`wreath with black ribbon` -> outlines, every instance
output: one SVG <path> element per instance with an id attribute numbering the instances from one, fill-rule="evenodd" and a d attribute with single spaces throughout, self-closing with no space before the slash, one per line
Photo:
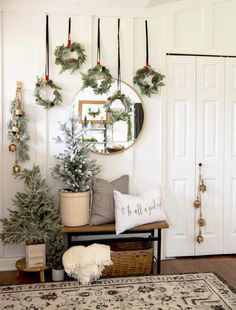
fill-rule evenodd
<path id="1" fill-rule="evenodd" d="M 62 89 L 55 84 L 54 84 L 52 80 L 49 79 L 49 80 L 42 78 L 37 77 L 36 86 L 34 93 L 34 94 L 36 98 L 36 102 L 37 104 L 42 106 L 47 109 L 56 105 L 58 105 L 62 103 L 62 97 L 59 91 Z M 53 91 L 54 99 L 52 100 L 44 99 L 41 95 L 41 91 L 47 88 L 51 88 Z"/>
<path id="2" fill-rule="evenodd" d="M 142 95 L 145 95 L 149 97 L 153 94 L 157 94 L 159 92 L 159 88 L 164 85 L 163 80 L 165 76 L 156 71 L 150 66 L 146 67 L 145 65 L 143 68 L 137 70 L 135 75 L 133 79 L 134 84 L 137 84 L 140 88 Z"/>
<path id="3" fill-rule="evenodd" d="M 81 43 L 75 42 L 71 43 L 71 18 L 69 18 L 68 40 L 66 47 L 64 44 L 57 46 L 54 52 L 55 58 L 56 56 L 55 63 L 55 64 L 60 65 L 61 69 L 60 73 L 61 73 L 67 70 L 72 70 L 71 73 L 72 73 L 79 69 L 86 60 L 87 56 L 86 56 L 84 47 L 80 44 Z M 77 58 L 70 57 L 73 52 L 76 52 L 77 56 Z"/>
<path id="4" fill-rule="evenodd" d="M 117 86 L 117 90 L 112 96 L 108 97 L 106 104 L 104 105 L 105 109 L 109 114 L 109 119 L 110 123 L 114 123 L 120 121 L 124 121 L 126 122 L 128 127 L 127 136 L 127 141 L 130 141 L 132 138 L 132 123 L 131 119 L 133 102 L 132 102 L 130 98 L 121 92 L 121 81 L 120 50 L 120 19 L 118 19 L 118 36 L 117 34 L 118 42 L 118 73 Z M 112 103 L 117 100 L 120 100 L 124 107 L 124 109 L 116 109 L 112 108 Z"/>
<path id="5" fill-rule="evenodd" d="M 127 141 L 130 141 L 132 138 L 132 124 L 131 120 L 132 110 L 133 103 L 129 97 L 124 94 L 121 94 L 121 90 L 117 90 L 112 96 L 108 98 L 106 104 L 104 105 L 105 109 L 109 114 L 109 119 L 110 123 L 114 123 L 119 121 L 123 121 L 127 123 L 128 127 L 127 137 Z M 112 103 L 116 100 L 120 100 L 124 107 L 124 109 L 113 109 L 112 107 Z"/>
<path id="6" fill-rule="evenodd" d="M 100 95 L 108 92 L 113 82 L 112 77 L 109 71 L 106 67 L 99 64 L 98 64 L 92 68 L 89 69 L 86 74 L 82 73 L 83 87 L 84 88 L 91 87 L 93 90 L 95 94 Z"/>
<path id="7" fill-rule="evenodd" d="M 35 88 L 34 95 L 36 98 L 36 102 L 37 104 L 42 106 L 47 109 L 56 105 L 58 105 L 62 103 L 62 97 L 60 93 L 61 88 L 55 84 L 54 83 L 50 78 L 49 80 L 49 30 L 48 19 L 48 15 L 46 15 L 46 55 L 45 74 L 45 78 L 41 78 L 37 77 Z M 46 90 L 47 88 L 52 90 L 54 96 L 53 100 L 44 99 L 41 94 L 42 90 Z"/>
<path id="8" fill-rule="evenodd" d="M 133 79 L 133 83 L 139 86 L 139 87 L 141 91 L 142 95 L 147 95 L 145 96 L 151 97 L 152 94 L 156 94 L 159 93 L 159 89 L 160 87 L 166 85 L 162 82 L 165 76 L 160 73 L 156 71 L 149 65 L 149 61 L 148 40 L 148 30 L 147 21 L 145 21 L 146 35 L 146 66 L 137 70 L 135 75 Z"/>
<path id="9" fill-rule="evenodd" d="M 86 73 L 82 73 L 83 87 L 84 88 L 91 87 L 93 90 L 95 94 L 100 95 L 104 94 L 108 92 L 112 84 L 113 80 L 112 81 L 112 76 L 109 71 L 106 67 L 100 64 L 100 19 L 98 19 L 98 23 L 97 44 L 97 63 L 94 67 L 89 69 Z"/>

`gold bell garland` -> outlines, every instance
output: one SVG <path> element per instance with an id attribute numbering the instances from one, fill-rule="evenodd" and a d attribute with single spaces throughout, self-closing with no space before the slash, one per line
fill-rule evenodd
<path id="1" fill-rule="evenodd" d="M 202 165 L 203 164 L 199 163 L 199 176 L 198 191 L 196 200 L 194 202 L 194 206 L 195 208 L 200 210 L 199 215 L 198 223 L 199 227 L 199 232 L 196 238 L 196 239 L 199 244 L 203 242 L 204 241 L 204 237 L 202 236 L 202 232 L 201 228 L 206 225 L 206 222 L 202 214 L 202 207 L 201 196 L 206 190 L 207 189 L 203 179 L 202 180 L 201 169 Z"/>
<path id="2" fill-rule="evenodd" d="M 19 172 L 19 168 L 18 161 L 23 162 L 29 160 L 29 145 L 28 147 L 29 136 L 27 130 L 27 126 L 28 120 L 24 111 L 22 104 L 22 82 L 18 81 L 16 83 L 16 95 L 15 99 L 11 103 L 10 112 L 11 114 L 11 118 L 8 123 L 8 136 L 11 142 L 8 148 L 10 152 L 15 152 L 15 163 L 13 167 L 13 171 L 15 173 Z M 14 168 L 16 166 L 17 164 L 17 168 Z"/>
<path id="3" fill-rule="evenodd" d="M 55 58 L 56 56 L 55 63 L 55 64 L 60 65 L 61 69 L 60 73 L 61 73 L 67 70 L 72 70 L 71 73 L 72 73 L 79 69 L 86 60 L 87 56 L 86 56 L 84 47 L 80 44 L 81 43 L 75 42 L 71 43 L 71 18 L 69 18 L 69 19 L 68 41 L 66 46 L 63 44 L 59 46 L 57 46 L 54 52 Z M 71 57 L 71 54 L 75 52 L 77 54 L 77 58 Z"/>

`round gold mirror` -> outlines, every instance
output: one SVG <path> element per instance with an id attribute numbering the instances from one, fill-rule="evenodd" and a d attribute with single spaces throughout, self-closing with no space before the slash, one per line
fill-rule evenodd
<path id="1" fill-rule="evenodd" d="M 113 98 L 114 93 L 117 93 L 117 82 L 114 81 L 109 91 L 109 93 L 101 95 L 94 94 L 93 89 L 89 87 L 79 91 L 74 100 L 73 105 L 76 113 L 78 113 L 79 121 L 84 130 L 83 141 L 90 144 L 90 150 L 100 154 L 116 154 L 125 150 L 134 144 L 140 135 L 144 124 L 144 111 L 141 98 L 133 88 L 124 82 L 121 82 L 121 96 L 118 98 Z"/>

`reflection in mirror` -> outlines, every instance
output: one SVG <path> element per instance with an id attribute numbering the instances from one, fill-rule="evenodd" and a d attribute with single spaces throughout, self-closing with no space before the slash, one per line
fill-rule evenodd
<path id="1" fill-rule="evenodd" d="M 79 121 L 84 130 L 83 142 L 90 142 L 90 149 L 96 153 L 105 154 L 110 154 L 120 152 L 131 146 L 138 138 L 142 129 L 144 121 L 144 113 L 141 99 L 134 89 L 124 82 L 121 83 L 121 98 L 112 100 L 112 96 L 117 92 L 117 87 L 115 80 L 108 94 L 96 95 L 90 87 L 82 90 L 78 93 L 74 100 L 73 105 L 78 112 Z M 128 102 L 125 100 L 128 96 Z M 122 97 L 122 93 L 126 96 Z M 110 97 L 110 101 L 106 100 Z"/>

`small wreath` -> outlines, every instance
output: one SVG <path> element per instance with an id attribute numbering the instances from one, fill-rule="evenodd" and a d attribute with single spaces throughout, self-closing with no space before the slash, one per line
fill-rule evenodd
<path id="1" fill-rule="evenodd" d="M 91 87 L 93 90 L 95 94 L 100 95 L 108 92 L 113 82 L 112 77 L 109 71 L 106 67 L 99 64 L 97 64 L 97 65 L 87 71 L 87 73 L 82 73 L 83 87 L 84 88 Z M 98 80 L 101 80 L 99 84 Z"/>
<path id="2" fill-rule="evenodd" d="M 54 52 L 55 57 L 56 55 L 55 64 L 61 65 L 61 69 L 60 73 L 65 72 L 63 71 L 72 69 L 72 73 L 80 68 L 83 63 L 85 62 L 86 58 L 85 49 L 79 43 L 75 42 L 71 43 L 70 47 L 65 46 L 64 44 L 60 46 L 57 46 Z M 78 53 L 77 54 L 77 58 L 70 58 L 70 54 L 74 52 Z"/>
<path id="3" fill-rule="evenodd" d="M 34 95 L 36 98 L 36 102 L 37 104 L 42 106 L 47 109 L 56 105 L 58 105 L 62 103 L 62 97 L 59 91 L 62 89 L 55 84 L 54 84 L 52 80 L 48 80 L 48 81 L 43 78 L 41 78 L 37 77 L 36 86 L 34 93 Z M 41 91 L 47 87 L 51 87 L 49 88 L 53 89 L 54 99 L 50 101 L 51 100 L 43 99 L 41 96 Z"/>
<path id="4" fill-rule="evenodd" d="M 88 115 L 92 116 L 94 118 L 97 116 L 101 113 L 101 111 L 98 107 L 97 111 L 93 111 L 90 107 L 88 110 Z"/>
<path id="5" fill-rule="evenodd" d="M 148 68 L 144 67 L 136 71 L 136 74 L 133 79 L 134 84 L 137 84 L 140 88 L 142 95 L 147 95 L 145 96 L 151 97 L 152 94 L 157 94 L 159 91 L 159 87 L 166 85 L 161 81 L 163 80 L 165 76 L 157 72 L 151 67 L 149 66 Z M 147 78 L 151 78 L 151 83 L 150 83 L 145 79 Z"/>
<path id="6" fill-rule="evenodd" d="M 126 96 L 119 91 L 115 92 L 113 96 L 109 97 L 107 103 L 104 105 L 105 109 L 109 114 L 109 119 L 111 123 L 117 122 L 120 121 L 124 121 L 126 122 L 128 126 L 127 141 L 130 141 L 132 138 L 132 134 L 131 127 L 132 129 L 131 116 L 132 108 L 133 104 L 131 100 L 128 96 Z M 116 110 L 112 109 L 111 104 L 116 100 L 120 100 L 124 106 L 125 110 Z"/>

